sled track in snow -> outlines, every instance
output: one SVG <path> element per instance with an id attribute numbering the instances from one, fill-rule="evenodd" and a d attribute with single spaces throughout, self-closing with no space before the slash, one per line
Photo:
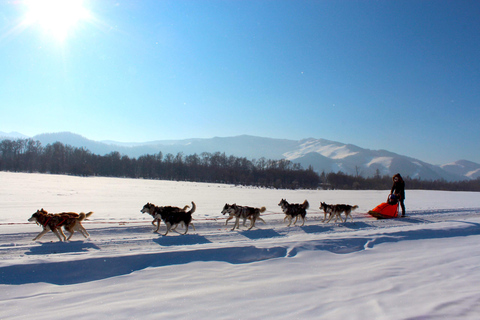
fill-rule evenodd
<path id="1" fill-rule="evenodd" d="M 432 230 L 426 229 L 397 231 L 372 237 L 361 236 L 357 237 L 349 236 L 331 239 L 319 239 L 297 244 L 293 241 L 265 248 L 249 245 L 242 246 L 235 242 L 229 246 L 225 247 L 218 246 L 183 250 L 158 250 L 154 253 L 130 253 L 119 256 L 91 257 L 82 257 L 78 259 L 70 259 L 66 261 L 45 261 L 5 266 L 0 266 L 0 284 L 18 285 L 32 283 L 44 282 L 59 285 L 67 285 L 99 280 L 124 275 L 151 267 L 162 267 L 197 262 L 222 262 L 234 264 L 250 263 L 277 258 L 290 258 L 296 256 L 299 252 L 316 250 L 327 251 L 337 254 L 347 254 L 364 250 L 370 250 L 383 243 L 422 239 L 434 239 L 480 235 L 480 224 L 467 222 L 467 225 L 459 228 Z M 46 255 L 59 254 L 68 247 L 64 253 L 73 253 L 77 250 L 91 249 L 100 250 L 102 249 L 86 242 L 77 241 L 70 243 L 55 242 L 41 244 L 41 250 L 33 250 L 32 255 Z M 196 239 L 196 235 L 187 235 L 181 239 Z"/>
<path id="2" fill-rule="evenodd" d="M 80 234 L 75 234 L 71 242 L 58 242 L 53 233 L 46 234 L 38 243 L 31 240 L 38 232 L 0 234 L 0 283 L 13 285 L 40 282 L 62 285 L 92 281 L 123 275 L 150 267 L 161 267 L 196 262 L 221 262 L 235 264 L 251 263 L 278 258 L 291 258 L 303 251 L 319 250 L 337 254 L 348 254 L 365 250 L 371 250 L 381 244 L 409 240 L 460 237 L 480 234 L 480 224 L 476 222 L 480 212 L 480 208 L 466 208 L 462 209 L 420 210 L 411 212 L 409 217 L 402 219 L 376 220 L 363 213 L 354 214 L 355 222 L 337 223 L 322 223 L 323 215 L 312 215 L 303 226 L 295 226 L 287 227 L 282 218 L 270 218 L 266 224 L 258 223 L 256 228 L 249 230 L 242 226 L 240 230 L 231 231 L 232 223 L 225 227 L 225 220 L 214 221 L 210 220 L 195 220 L 196 230 L 190 229 L 187 235 L 179 234 L 185 230 L 179 226 L 179 232 L 172 232 L 165 236 L 153 232 L 153 227 L 149 221 L 136 221 L 132 224 L 121 222 L 114 224 L 104 224 L 90 221 L 86 226 L 91 235 L 89 239 L 83 239 Z M 454 222 L 454 227 L 442 228 L 442 222 Z M 165 225 L 162 223 L 160 231 L 165 232 Z M 61 270 L 58 274 L 51 270 Z"/>

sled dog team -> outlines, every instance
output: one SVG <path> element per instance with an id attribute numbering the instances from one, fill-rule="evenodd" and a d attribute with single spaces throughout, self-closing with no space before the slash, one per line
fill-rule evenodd
<path id="1" fill-rule="evenodd" d="M 93 214 L 93 212 L 83 213 L 66 212 L 53 214 L 49 213 L 42 208 L 33 214 L 27 221 L 35 222 L 44 228 L 33 240 L 37 240 L 50 231 L 51 231 L 62 241 L 70 240 L 75 231 L 79 231 L 86 239 L 89 235 L 81 222 Z M 143 213 L 147 213 L 153 217 L 152 225 L 156 226 L 155 232 L 159 231 L 161 221 L 163 221 L 167 229 L 164 235 L 167 235 L 169 231 L 175 230 L 180 223 L 186 228 L 184 234 L 188 233 L 189 226 L 195 227 L 192 222 L 192 215 L 196 209 L 196 204 L 192 201 L 192 206 L 186 205 L 184 208 L 169 206 L 156 206 L 151 203 L 146 203 L 140 211 Z M 267 210 L 265 207 L 258 208 L 246 206 L 242 206 L 235 204 L 225 204 L 221 213 L 224 215 L 228 214 L 225 225 L 231 220 L 235 218 L 235 222 L 232 231 L 239 228 L 240 219 L 243 219 L 243 226 L 246 226 L 246 219 L 250 220 L 250 226 L 248 230 L 253 228 L 257 220 L 265 222 L 259 215 Z M 323 210 L 325 218 L 321 221 L 328 223 L 335 217 L 335 223 L 339 217 L 342 222 L 346 222 L 349 216 L 353 223 L 352 211 L 358 208 L 358 205 L 336 204 L 327 204 L 321 201 L 319 209 Z M 302 227 L 304 224 L 309 204 L 307 200 L 300 204 L 296 203 L 288 203 L 286 199 L 282 199 L 278 205 L 282 210 L 285 215 L 284 221 L 289 220 L 288 226 L 296 224 L 298 217 L 302 219 Z M 62 227 L 69 233 L 68 239 L 63 232 Z M 344 221 L 341 215 L 343 212 L 346 216 Z"/>

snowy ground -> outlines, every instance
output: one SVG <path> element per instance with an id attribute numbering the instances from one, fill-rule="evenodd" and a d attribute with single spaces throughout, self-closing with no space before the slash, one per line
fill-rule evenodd
<path id="1" fill-rule="evenodd" d="M 419 191 L 407 190 L 406 201 L 409 218 L 377 221 L 364 213 L 386 199 L 389 191 L 343 191 L 275 190 L 197 183 L 65 176 L 0 172 L 0 319 L 61 319 L 65 318 L 86 319 L 110 318 L 119 319 L 388 319 L 479 319 L 480 312 L 480 193 Z M 71 211 L 95 211 L 94 216 L 83 224 L 91 234 L 89 240 L 76 233 L 71 242 L 61 243 L 51 232 L 37 242 L 31 241 L 42 229 L 35 224 L 26 222 L 31 214 L 42 207 L 50 212 Z M 193 220 L 197 230 L 184 235 L 174 232 L 166 236 L 152 233 L 151 217 L 139 212 L 146 202 L 183 207 L 192 201 L 198 205 Z M 253 230 L 230 231 L 232 224 L 224 226 L 225 219 L 220 212 L 225 202 L 266 207 L 265 224 L 259 222 Z M 355 222 L 325 224 L 318 208 L 320 202 L 357 204 L 360 208 L 353 214 Z M 292 202 L 310 201 L 306 226 L 286 227 L 277 204 L 283 197 Z"/>

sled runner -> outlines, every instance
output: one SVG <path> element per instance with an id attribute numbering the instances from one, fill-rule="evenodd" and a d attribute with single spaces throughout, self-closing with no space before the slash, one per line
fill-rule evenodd
<path id="1" fill-rule="evenodd" d="M 382 203 L 367 213 L 378 219 L 384 219 L 397 218 L 398 216 L 398 203 L 397 203 L 393 205 L 386 203 Z"/>

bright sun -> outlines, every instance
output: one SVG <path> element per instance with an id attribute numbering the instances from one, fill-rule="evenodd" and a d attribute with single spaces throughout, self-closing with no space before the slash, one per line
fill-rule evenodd
<path id="1" fill-rule="evenodd" d="M 90 19 L 90 13 L 83 5 L 83 0 L 28 0 L 26 3 L 28 8 L 28 12 L 24 22 L 28 25 L 32 25 L 37 24 L 43 28 L 46 32 L 54 37 L 58 40 L 62 41 L 66 39 L 68 35 L 77 24 L 80 21 Z"/>

